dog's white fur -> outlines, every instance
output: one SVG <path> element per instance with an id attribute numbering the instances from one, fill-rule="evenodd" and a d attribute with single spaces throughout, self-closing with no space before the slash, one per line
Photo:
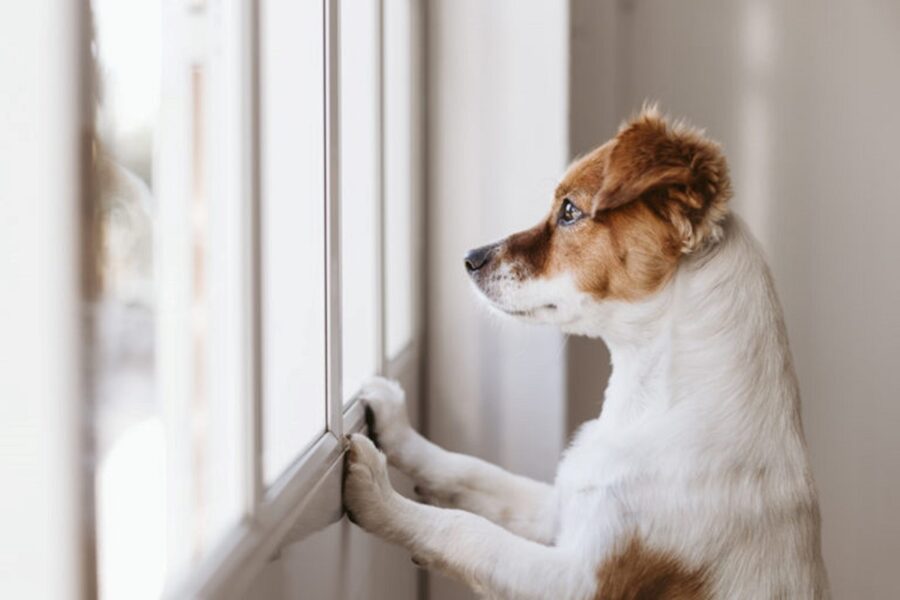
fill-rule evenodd
<path id="1" fill-rule="evenodd" d="M 685 256 L 673 279 L 651 298 L 638 302 L 595 301 L 576 290 L 564 276 L 533 289 L 506 281 L 484 291 L 493 305 L 505 310 L 553 304 L 558 310 L 527 312 L 528 319 L 555 322 L 568 332 L 604 338 L 610 349 L 614 366 L 600 417 L 582 426 L 560 464 L 554 486 L 513 475 L 480 460 L 444 451 L 418 435 L 407 422 L 402 389 L 387 380 L 373 380 L 363 395 L 375 414 L 376 432 L 388 460 L 415 480 L 429 505 L 403 498 L 390 487 L 384 457 L 364 435 L 351 436 L 344 502 L 355 519 L 366 529 L 408 548 L 416 560 L 461 578 L 486 597 L 594 599 L 598 588 L 598 568 L 622 538 L 636 533 L 649 546 L 677 557 L 685 565 L 704 568 L 712 597 L 734 599 L 787 598 L 827 598 L 828 586 L 819 548 L 819 513 L 800 422 L 799 397 L 780 307 L 762 254 L 740 220 L 732 216 L 725 220 L 723 239 L 702 253 Z"/>

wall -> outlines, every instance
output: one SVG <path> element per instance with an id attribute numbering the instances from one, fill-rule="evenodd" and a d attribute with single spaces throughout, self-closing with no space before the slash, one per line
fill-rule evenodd
<path id="1" fill-rule="evenodd" d="M 662 0 L 641 0 L 607 3 L 573 0 L 573 132 L 596 132 L 598 144 L 610 134 L 610 106 L 616 122 L 638 108 L 645 98 L 658 99 L 665 110 L 702 126 L 723 143 L 731 162 L 736 195 L 734 205 L 766 248 L 784 307 L 803 396 L 805 425 L 821 499 L 824 524 L 824 550 L 835 598 L 900 598 L 900 582 L 893 573 L 900 546 L 896 508 L 900 502 L 900 310 L 900 239 L 895 230 L 900 218 L 900 155 L 896 149 L 900 133 L 900 77 L 900 5 L 889 0 L 779 2 L 772 0 L 669 2 Z M 569 359 L 586 362 L 584 352 Z M 603 351 L 588 347 L 600 360 Z"/>
<path id="2" fill-rule="evenodd" d="M 0 157 L 0 275 L 4 287 L 0 299 L 0 477 L 4 492 L 0 498 L 0 598 L 76 599 L 93 597 L 93 563 L 84 549 L 90 547 L 93 529 L 84 517 L 91 498 L 85 482 L 87 452 L 83 422 L 81 329 L 79 259 L 83 185 L 87 91 L 81 79 L 82 48 L 86 48 L 87 27 L 82 4 L 56 0 L 40 0 L 32 2 L 0 4 Z"/>
<path id="3" fill-rule="evenodd" d="M 613 136 L 621 119 L 616 82 L 620 71 L 617 59 L 617 8 L 615 2 L 598 2 L 594 0 L 570 0 L 569 120 L 569 158 L 573 159 L 588 152 L 605 140 Z M 602 404 L 603 394 L 611 369 L 609 353 L 602 341 L 584 337 L 571 337 L 566 344 L 566 431 L 570 435 L 585 421 L 597 418 Z"/>
<path id="4" fill-rule="evenodd" d="M 443 446 L 489 459 L 511 470 L 546 480 L 552 479 L 564 439 L 564 340 L 557 331 L 506 323 L 483 310 L 470 287 L 462 262 L 466 251 L 534 224 L 549 211 L 553 188 L 567 158 L 567 3 L 548 0 L 538 2 L 463 0 L 434 0 L 429 4 L 428 25 L 428 243 L 426 312 L 429 326 L 426 359 L 429 436 Z M 443 578 L 432 576 L 429 596 L 436 600 L 472 597 Z"/>

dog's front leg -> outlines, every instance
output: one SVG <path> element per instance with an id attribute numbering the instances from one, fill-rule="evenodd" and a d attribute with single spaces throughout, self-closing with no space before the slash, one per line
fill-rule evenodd
<path id="1" fill-rule="evenodd" d="M 564 598 L 574 600 L 592 597 L 596 586 L 592 571 L 578 555 L 521 538 L 481 517 L 463 511 L 420 504 L 403 497 L 394 491 L 388 478 L 385 456 L 364 435 L 351 435 L 348 448 L 344 492 L 344 502 L 351 519 L 367 530 L 408 549 L 416 562 L 463 580 L 478 592 L 490 597 L 528 599 Z"/>
<path id="2" fill-rule="evenodd" d="M 556 505 L 554 488 L 550 485 L 513 474 L 477 458 L 447 451 L 422 437 L 409 425 L 403 390 L 394 382 L 381 378 L 373 378 L 363 389 L 362 396 L 371 417 L 370 432 L 387 456 L 390 463 L 413 479 L 418 494 L 428 503 L 444 507 L 457 508 L 480 515 L 525 538 L 547 544 L 552 543 L 556 529 Z"/>

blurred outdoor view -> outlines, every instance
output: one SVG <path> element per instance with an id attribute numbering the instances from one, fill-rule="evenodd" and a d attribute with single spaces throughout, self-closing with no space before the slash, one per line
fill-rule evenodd
<path id="1" fill-rule="evenodd" d="M 155 310 L 153 250 L 154 174 L 154 146 L 160 94 L 160 0 L 91 0 L 94 28 L 92 51 L 96 69 L 96 137 L 93 148 L 95 176 L 94 280 L 92 352 L 97 465 L 95 487 L 96 500 L 98 580 L 102 598 L 158 597 L 162 591 L 165 569 L 166 493 L 165 466 L 166 460 L 163 410 L 155 392 Z"/>

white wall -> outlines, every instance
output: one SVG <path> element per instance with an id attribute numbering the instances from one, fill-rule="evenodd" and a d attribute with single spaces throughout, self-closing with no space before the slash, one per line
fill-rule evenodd
<path id="1" fill-rule="evenodd" d="M 465 251 L 535 224 L 549 209 L 553 188 L 567 158 L 567 51 L 568 3 L 554 0 L 532 1 L 434 0 L 429 4 L 428 27 L 428 172 L 427 353 L 428 436 L 444 446 L 486 458 L 515 471 L 547 480 L 551 479 L 564 441 L 564 341 L 558 331 L 502 323 L 479 307 L 462 264 Z M 431 577 L 431 599 L 470 597 L 443 578 Z"/>
<path id="2" fill-rule="evenodd" d="M 824 549 L 835 598 L 900 598 L 900 582 L 894 574 L 900 550 L 900 524 L 895 513 L 900 500 L 900 241 L 895 227 L 900 220 L 900 76 L 900 4 L 892 0 L 827 0 L 792 2 L 765 0 L 670 2 L 666 0 L 635 0 L 598 6 L 589 0 L 573 0 L 576 35 L 573 51 L 592 53 L 596 60 L 573 58 L 573 131 L 596 131 L 598 143 L 610 134 L 609 109 L 621 120 L 648 98 L 660 100 L 664 109 L 704 127 L 726 145 L 735 184 L 735 209 L 743 215 L 768 252 L 785 311 L 803 395 L 805 425 L 821 499 L 824 523 Z M 580 94 L 597 99 L 598 114 L 594 115 Z M 603 47 L 616 53 L 614 61 L 601 60 Z"/>
<path id="3" fill-rule="evenodd" d="M 84 190 L 82 153 L 85 149 L 86 91 L 79 75 L 86 30 L 82 4 L 56 0 L 0 4 L 0 193 L 0 342 L 0 479 L 4 490 L 0 498 L 0 598 L 75 599 L 91 597 L 93 588 L 92 559 L 86 552 L 93 532 L 85 517 L 89 494 L 85 488 L 85 445 L 83 421 L 82 370 L 79 253 Z"/>

